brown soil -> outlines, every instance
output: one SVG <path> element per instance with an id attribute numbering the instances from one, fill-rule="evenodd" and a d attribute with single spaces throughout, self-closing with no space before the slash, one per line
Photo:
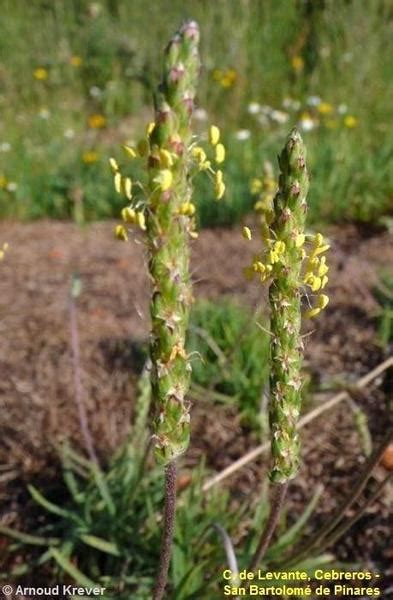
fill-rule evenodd
<path id="1" fill-rule="evenodd" d="M 148 333 L 148 282 L 145 274 L 143 248 L 140 243 L 120 244 L 110 238 L 111 223 L 94 224 L 82 230 L 71 224 L 48 222 L 21 224 L 7 222 L 0 225 L 0 243 L 9 240 L 10 249 L 0 267 L 0 315 L 1 321 L 0 378 L 0 522 L 13 527 L 21 523 L 21 509 L 18 497 L 26 482 L 39 475 L 41 479 L 54 477 L 58 468 L 56 446 L 65 436 L 81 447 L 75 399 L 71 360 L 68 298 L 72 273 L 79 272 L 84 288 L 78 301 L 78 317 L 85 396 L 92 432 L 100 457 L 108 456 L 124 440 L 133 411 L 132 401 L 137 374 L 140 369 L 140 344 L 146 341 Z M 379 308 L 372 291 L 378 280 L 378 273 L 393 263 L 393 244 L 387 233 L 364 234 L 352 225 L 327 231 L 332 244 L 329 294 L 332 300 L 322 317 L 308 326 L 306 333 L 315 327 L 314 334 L 306 338 L 306 370 L 320 389 L 354 381 L 384 359 L 389 351 L 380 347 L 376 337 L 376 319 Z M 291 521 L 297 517 L 318 481 L 326 486 L 313 524 L 321 523 L 351 487 L 354 478 L 365 458 L 349 405 L 344 402 L 304 430 L 302 435 L 304 460 L 301 474 L 291 486 L 289 501 Z M 246 245 L 237 229 L 203 231 L 193 247 L 193 269 L 196 297 L 218 298 L 225 295 L 254 306 L 261 301 L 261 285 L 245 281 L 241 273 L 256 248 L 253 242 Z M 185 470 L 191 468 L 203 453 L 211 470 L 221 470 L 260 441 L 240 424 L 232 408 L 200 404 L 194 407 L 193 442 L 184 464 Z M 349 561 L 365 561 L 369 567 L 386 569 L 393 550 L 388 541 L 388 511 L 389 489 L 378 499 L 357 524 L 333 549 L 337 557 Z M 383 375 L 353 399 L 367 414 L 373 442 L 377 443 L 388 427 L 388 401 L 392 396 L 392 372 Z M 266 470 L 265 456 L 240 471 L 227 482 L 238 499 L 246 497 L 258 484 Z M 374 482 L 384 477 L 385 469 L 379 465 L 374 476 Z M 311 400 L 319 403 L 329 395 L 318 393 Z"/>

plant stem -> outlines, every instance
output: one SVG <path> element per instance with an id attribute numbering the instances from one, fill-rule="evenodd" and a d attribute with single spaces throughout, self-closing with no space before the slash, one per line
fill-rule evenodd
<path id="1" fill-rule="evenodd" d="M 176 506 L 176 460 L 172 460 L 165 468 L 165 496 L 164 519 L 164 526 L 160 552 L 160 560 L 157 579 L 153 595 L 153 600 L 162 600 L 167 583 L 174 529 Z"/>
<path id="2" fill-rule="evenodd" d="M 273 484 L 274 488 L 273 495 L 271 501 L 271 508 L 268 520 L 262 533 L 260 539 L 258 546 L 252 559 L 248 571 L 254 571 L 261 562 L 268 548 L 273 535 L 278 524 L 282 507 L 287 493 L 289 481 L 284 483 Z"/>
<path id="3" fill-rule="evenodd" d="M 81 375 L 79 333 L 77 319 L 76 302 L 76 298 L 79 293 L 78 283 L 79 283 L 78 277 L 74 276 L 73 279 L 69 303 L 69 310 L 71 337 L 72 358 L 75 393 L 75 401 L 77 406 L 80 426 L 82 435 L 86 448 L 88 454 L 91 461 L 95 466 L 99 467 L 99 463 L 97 455 L 95 451 L 92 436 L 89 428 L 87 414 L 83 399 L 83 391 Z"/>

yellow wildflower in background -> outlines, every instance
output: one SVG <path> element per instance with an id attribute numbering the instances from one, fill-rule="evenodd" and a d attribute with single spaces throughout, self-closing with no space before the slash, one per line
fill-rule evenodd
<path id="1" fill-rule="evenodd" d="M 333 111 L 333 106 L 329 103 L 325 102 L 321 102 L 317 107 L 320 114 L 324 115 L 331 114 Z"/>
<path id="2" fill-rule="evenodd" d="M 353 128 L 357 126 L 358 124 L 358 119 L 351 115 L 349 115 L 344 118 L 344 125 L 348 128 Z"/>
<path id="3" fill-rule="evenodd" d="M 97 129 L 104 128 L 106 125 L 106 119 L 103 115 L 99 114 L 93 114 L 89 116 L 88 120 L 88 124 L 89 128 L 93 129 Z"/>
<path id="4" fill-rule="evenodd" d="M 82 161 L 86 164 L 92 164 L 98 161 L 99 157 L 98 153 L 94 151 L 86 151 L 88 152 L 84 152 L 82 156 Z"/>
<path id="5" fill-rule="evenodd" d="M 82 65 L 83 61 L 81 57 L 77 55 L 73 55 L 70 59 L 70 65 L 74 66 L 75 67 L 79 67 Z"/>
<path id="6" fill-rule="evenodd" d="M 36 68 L 33 73 L 34 78 L 39 81 L 44 81 L 48 79 L 49 75 L 48 70 L 42 67 L 38 67 L 40 68 Z"/>
<path id="7" fill-rule="evenodd" d="M 213 79 L 218 82 L 221 86 L 225 88 L 229 88 L 233 86 L 236 82 L 237 78 L 237 74 L 236 70 L 232 68 L 222 70 L 220 69 L 214 69 L 212 74 Z"/>
<path id="8" fill-rule="evenodd" d="M 301 56 L 297 55 L 296 55 L 292 57 L 291 61 L 291 65 L 293 69 L 296 73 L 301 73 L 299 72 L 303 71 L 304 65 L 304 60 Z"/>
<path id="9" fill-rule="evenodd" d="M 7 179 L 4 175 L 0 175 L 0 189 L 6 189 L 8 184 L 8 180 Z"/>

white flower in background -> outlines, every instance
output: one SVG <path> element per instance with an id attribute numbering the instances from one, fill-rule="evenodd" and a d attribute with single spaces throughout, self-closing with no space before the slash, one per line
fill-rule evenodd
<path id="1" fill-rule="evenodd" d="M 283 100 L 282 104 L 283 108 L 287 109 L 288 110 L 292 110 L 296 111 L 300 109 L 301 105 L 300 101 L 292 99 L 293 98 L 287 97 Z"/>
<path id="2" fill-rule="evenodd" d="M 207 111 L 205 109 L 201 108 L 196 108 L 193 113 L 193 116 L 195 120 L 200 121 L 206 121 L 208 117 Z"/>
<path id="3" fill-rule="evenodd" d="M 11 144 L 7 142 L 2 142 L 0 145 L 0 152 L 5 153 L 9 152 L 11 149 Z"/>
<path id="4" fill-rule="evenodd" d="M 7 191 L 11 192 L 15 192 L 16 191 L 18 186 L 16 182 L 10 181 L 7 185 L 6 187 Z"/>
<path id="5" fill-rule="evenodd" d="M 274 121 L 278 123 L 283 124 L 287 122 L 289 118 L 289 116 L 287 112 L 277 110 L 273 110 L 270 115 L 270 118 Z"/>
<path id="6" fill-rule="evenodd" d="M 318 96 L 314 95 L 307 98 L 307 104 L 310 106 L 318 106 L 321 102 L 321 98 Z"/>
<path id="7" fill-rule="evenodd" d="M 260 112 L 261 108 L 260 104 L 256 102 L 252 102 L 248 104 L 248 109 L 249 114 L 257 114 Z"/>
<path id="8" fill-rule="evenodd" d="M 103 92 L 102 91 L 98 86 L 93 86 L 89 89 L 89 93 L 91 97 L 95 98 L 99 98 L 101 97 Z"/>
<path id="9" fill-rule="evenodd" d="M 48 120 L 50 116 L 50 111 L 46 108 L 41 108 L 38 113 L 39 118 L 43 119 L 44 120 Z"/>
<path id="10" fill-rule="evenodd" d="M 267 105 L 263 105 L 260 107 L 260 111 L 262 114 L 270 116 L 271 112 L 274 110 L 271 106 Z"/>
<path id="11" fill-rule="evenodd" d="M 337 110 L 338 114 L 343 115 L 347 113 L 348 109 L 347 105 L 343 103 L 342 103 L 338 105 Z"/>
<path id="12" fill-rule="evenodd" d="M 317 125 L 317 122 L 309 116 L 305 114 L 299 121 L 299 128 L 306 132 L 313 130 Z"/>
<path id="13" fill-rule="evenodd" d="M 237 139 L 239 141 L 244 141 L 250 138 L 251 134 L 250 130 L 246 129 L 241 129 L 235 132 L 235 139 Z"/>
<path id="14" fill-rule="evenodd" d="M 65 130 L 63 136 L 67 139 L 73 139 L 75 136 L 75 131 L 71 128 L 69 128 Z"/>

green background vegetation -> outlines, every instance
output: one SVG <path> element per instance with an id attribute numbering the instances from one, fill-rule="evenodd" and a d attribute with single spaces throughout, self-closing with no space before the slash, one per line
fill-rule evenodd
<path id="1" fill-rule="evenodd" d="M 85 220 L 118 216 L 122 199 L 114 193 L 107 161 L 123 141 L 136 141 L 143 134 L 146 121 L 151 118 L 151 92 L 160 74 L 162 48 L 182 18 L 193 17 L 200 23 L 203 68 L 198 99 L 199 116 L 208 120 L 195 120 L 195 130 L 205 131 L 209 122 L 220 125 L 227 147 L 226 175 L 228 187 L 225 203 L 215 203 L 206 183 L 198 183 L 196 198 L 201 205 L 201 225 L 234 223 L 254 205 L 249 189 L 250 179 L 260 175 L 264 159 L 273 160 L 290 127 L 297 123 L 303 128 L 312 176 L 310 203 L 311 219 L 328 221 L 348 219 L 375 221 L 392 209 L 391 152 L 388 140 L 392 86 L 390 62 L 391 28 L 391 8 L 386 0 L 349 0 L 301 1 L 291 0 L 191 1 L 177 0 L 155 2 L 115 0 L 92 2 L 84 0 L 3 0 L 0 31 L 0 215 L 25 219 L 46 217 Z M 250 103 L 258 103 L 258 113 L 250 113 Z"/>

